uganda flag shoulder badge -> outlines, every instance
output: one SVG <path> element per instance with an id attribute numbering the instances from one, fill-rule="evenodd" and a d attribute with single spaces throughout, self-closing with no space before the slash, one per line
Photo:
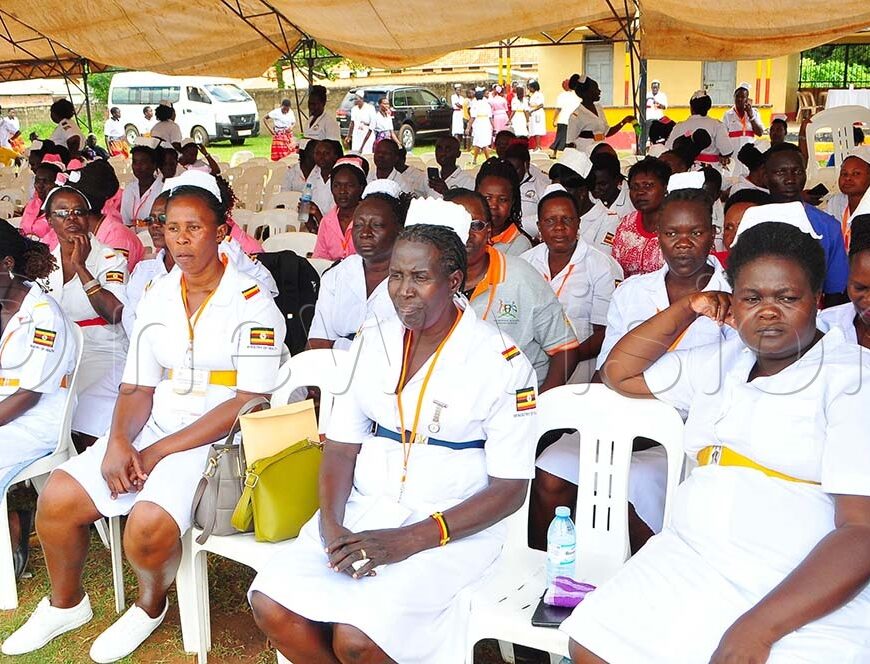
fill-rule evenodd
<path id="1" fill-rule="evenodd" d="M 274 328 L 266 327 L 259 327 L 250 329 L 250 345 L 258 347 L 275 347 L 275 335 Z"/>
<path id="2" fill-rule="evenodd" d="M 113 270 L 106 272 L 104 280 L 108 283 L 121 283 L 123 284 L 125 280 L 123 271 Z"/>
<path id="3" fill-rule="evenodd" d="M 520 355 L 519 349 L 515 345 L 505 349 L 502 353 L 504 359 L 509 361 Z"/>
<path id="4" fill-rule="evenodd" d="M 245 299 L 248 300 L 252 298 L 260 292 L 259 287 L 255 284 L 242 291 L 242 294 Z"/>
<path id="5" fill-rule="evenodd" d="M 516 391 L 516 408 L 517 412 L 522 412 L 534 409 L 536 408 L 536 399 L 534 387 L 526 387 L 528 388 L 523 388 Z"/>
<path id="6" fill-rule="evenodd" d="M 44 328 L 35 328 L 32 342 L 34 346 L 49 349 L 54 347 L 57 334 L 55 331 Z"/>

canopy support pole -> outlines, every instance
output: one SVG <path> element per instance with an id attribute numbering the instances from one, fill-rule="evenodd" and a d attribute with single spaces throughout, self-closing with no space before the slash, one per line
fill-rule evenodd
<path id="1" fill-rule="evenodd" d="M 88 85 L 89 69 L 89 63 L 86 59 L 82 61 L 82 68 L 83 74 L 82 79 L 85 98 L 85 104 L 88 130 L 89 134 L 93 132 L 93 128 L 89 89 Z"/>

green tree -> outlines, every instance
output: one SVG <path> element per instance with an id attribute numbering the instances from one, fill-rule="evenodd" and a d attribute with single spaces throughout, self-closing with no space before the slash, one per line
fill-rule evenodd
<path id="1" fill-rule="evenodd" d="M 94 102 L 98 102 L 103 105 L 107 105 L 109 89 L 112 78 L 114 74 L 109 72 L 97 73 L 91 74 L 88 78 L 88 84 L 89 92 Z"/>

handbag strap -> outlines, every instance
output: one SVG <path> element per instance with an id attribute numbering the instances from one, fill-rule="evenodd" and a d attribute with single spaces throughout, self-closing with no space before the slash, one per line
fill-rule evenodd
<path id="1" fill-rule="evenodd" d="M 246 402 L 240 409 L 235 419 L 234 423 L 226 437 L 224 445 L 232 445 L 234 437 L 240 430 L 241 425 L 240 420 L 241 417 L 248 414 L 256 408 L 263 405 L 270 406 L 269 400 L 264 397 L 255 397 Z M 240 464 L 240 468 L 244 470 L 247 466 L 244 453 L 243 446 L 239 445 Z"/>
<path id="2" fill-rule="evenodd" d="M 197 486 L 192 503 L 192 510 L 194 517 L 196 509 L 202 499 L 208 494 L 206 500 L 211 501 L 207 503 L 216 506 L 217 491 L 219 482 L 215 473 L 210 475 L 203 475 Z M 217 516 L 217 510 L 213 509 L 207 514 L 208 522 L 200 524 L 202 531 L 196 539 L 197 544 L 203 545 L 213 532 Z"/>

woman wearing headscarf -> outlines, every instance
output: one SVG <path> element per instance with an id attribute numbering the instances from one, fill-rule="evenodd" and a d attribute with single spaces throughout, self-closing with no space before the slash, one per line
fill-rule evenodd
<path id="1" fill-rule="evenodd" d="M 606 118 L 604 110 L 600 102 L 601 93 L 598 83 L 593 79 L 584 75 L 579 77 L 574 85 L 574 91 L 581 101 L 577 108 L 570 116 L 566 136 L 567 144 L 589 153 L 597 143 L 603 142 L 605 138 L 613 135 L 622 130 L 625 125 L 634 122 L 634 116 L 625 116 L 617 125 L 611 127 Z"/>
<path id="2" fill-rule="evenodd" d="M 10 482 L 26 466 L 53 451 L 57 443 L 70 375 L 74 369 L 77 353 L 70 323 L 57 302 L 42 289 L 46 278 L 56 265 L 47 245 L 23 237 L 6 220 L 0 220 L 0 356 L 0 495 L 5 496 Z M 32 514 L 12 512 L 10 517 L 16 579 L 26 567 Z"/>

